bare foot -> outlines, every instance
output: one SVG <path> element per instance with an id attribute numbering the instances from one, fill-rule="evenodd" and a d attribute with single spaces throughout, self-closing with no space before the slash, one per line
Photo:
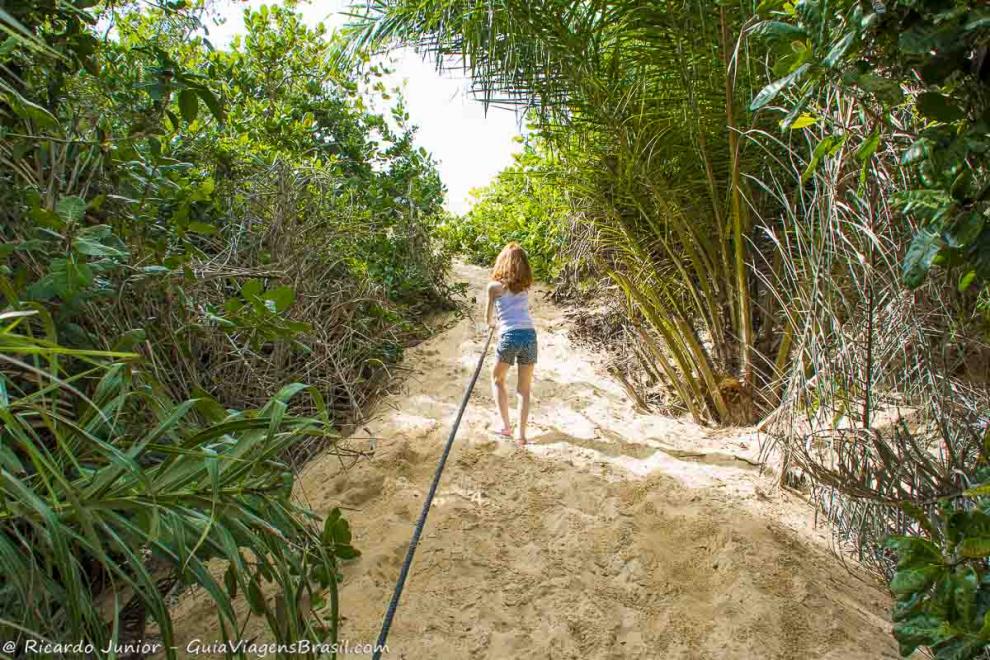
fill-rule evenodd
<path id="1" fill-rule="evenodd" d="M 527 443 L 527 439 L 525 437 L 521 436 L 516 440 L 516 444 L 520 447 L 524 447 Z"/>
<path id="2" fill-rule="evenodd" d="M 495 435 L 499 436 L 503 438 L 510 439 L 513 437 L 513 431 L 511 427 L 494 431 Z"/>

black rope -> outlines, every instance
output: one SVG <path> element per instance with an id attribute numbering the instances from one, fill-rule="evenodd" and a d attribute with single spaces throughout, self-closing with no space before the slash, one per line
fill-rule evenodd
<path id="1" fill-rule="evenodd" d="M 373 652 L 373 660 L 380 660 L 397 606 L 427 517 L 461 420 L 483 365 L 494 331 L 493 328 L 489 333 L 469 384 L 465 392 L 444 449 L 437 466 L 432 483 L 413 533 L 393 594 L 384 618 L 379 636 Z"/>

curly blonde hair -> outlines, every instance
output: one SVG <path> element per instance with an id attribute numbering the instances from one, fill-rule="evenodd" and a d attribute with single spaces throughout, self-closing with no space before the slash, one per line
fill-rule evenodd
<path id="1" fill-rule="evenodd" d="M 497 258 L 491 276 L 492 280 L 500 283 L 514 293 L 518 293 L 530 287 L 533 279 L 531 270 L 526 253 L 522 247 L 516 242 L 511 242 L 503 248 Z"/>

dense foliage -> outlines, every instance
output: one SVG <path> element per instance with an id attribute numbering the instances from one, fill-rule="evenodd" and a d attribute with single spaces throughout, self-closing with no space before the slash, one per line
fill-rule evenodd
<path id="1" fill-rule="evenodd" d="M 356 420 L 425 311 L 445 302 L 445 244 L 487 264 L 508 239 L 524 243 L 541 278 L 564 278 L 577 249 L 621 293 L 642 370 L 667 391 L 670 405 L 710 425 L 760 422 L 779 454 L 784 482 L 800 467 L 818 504 L 865 561 L 888 573 L 897 601 L 895 632 L 905 653 L 926 645 L 941 657 L 973 657 L 986 648 L 989 594 L 985 469 L 990 405 L 988 162 L 988 9 L 974 0 L 727 0 L 721 3 L 551 0 L 372 0 L 349 39 L 305 27 L 291 6 L 247 11 L 245 36 L 218 50 L 202 37 L 200 5 L 121 6 L 15 0 L 0 10 L 0 482 L 0 632 L 6 638 L 140 639 L 150 622 L 169 644 L 173 634 L 166 602 L 178 584 L 198 584 L 216 600 L 224 636 L 240 629 L 231 601 L 241 597 L 277 639 L 336 638 L 338 562 L 357 555 L 339 510 L 322 524 L 291 499 L 293 459 L 332 446 L 336 427 Z M 465 218 L 443 217 L 441 184 L 429 156 L 416 146 L 400 99 L 389 103 L 380 68 L 367 63 L 366 48 L 409 44 L 468 66 L 482 100 L 525 107 L 534 132 L 516 162 L 483 191 Z"/>
<path id="2" fill-rule="evenodd" d="M 896 554 L 898 562 L 890 586 L 897 600 L 894 611 L 894 632 L 904 656 L 909 656 L 920 646 L 929 647 L 938 659 L 965 658 L 980 654 L 990 647 L 990 581 L 990 482 L 984 482 L 955 497 L 943 498 L 939 503 L 941 525 L 938 529 L 923 513 L 913 513 L 930 537 L 904 536 L 890 538 L 886 544 Z M 975 477 L 985 480 L 988 472 L 984 466 Z"/>
<path id="3" fill-rule="evenodd" d="M 509 241 L 519 242 L 527 252 L 536 277 L 550 281 L 557 277 L 565 265 L 565 242 L 570 208 L 565 197 L 566 188 L 558 181 L 552 158 L 531 141 L 527 141 L 522 152 L 514 155 L 514 163 L 505 169 L 486 187 L 472 191 L 474 202 L 471 209 L 462 217 L 451 217 L 437 229 L 452 250 L 464 255 L 477 264 L 490 267 L 501 250 Z"/>
<path id="4" fill-rule="evenodd" d="M 201 373 L 198 364 L 211 361 L 200 352 L 214 339 L 241 349 L 250 363 L 264 341 L 326 331 L 311 322 L 319 314 L 301 309 L 324 298 L 328 285 L 350 292 L 373 290 L 346 306 L 366 320 L 356 347 L 365 359 L 393 360 L 400 350 L 390 335 L 413 317 L 400 308 L 434 300 L 442 275 L 425 229 L 439 210 L 443 191 L 429 158 L 414 146 L 400 103 L 389 119 L 366 111 L 359 88 L 379 85 L 380 70 L 371 70 L 360 79 L 341 67 L 337 43 L 305 28 L 290 10 L 264 8 L 247 16 L 248 36 L 228 51 L 212 51 L 195 33 L 197 22 L 185 14 L 133 12 L 116 22 L 117 39 L 102 44 L 99 77 L 80 67 L 68 76 L 60 59 L 27 67 L 16 62 L 23 90 L 10 87 L 9 126 L 3 147 L 10 164 L 4 203 L 7 261 L 15 296 L 22 300 L 51 301 L 64 338 L 81 343 L 112 342 L 115 335 L 139 328 L 152 336 L 151 344 L 182 364 L 169 384 L 180 394 L 196 385 L 220 385 L 224 372 Z M 121 294 L 122 285 L 135 304 L 120 307 L 120 315 L 86 314 Z M 296 348 L 283 360 L 311 363 L 314 341 L 275 343 Z M 279 384 L 254 387 L 259 402 Z M 32 88 L 50 100 L 29 106 Z M 156 308 L 164 298 L 172 298 L 167 314 Z M 206 384 L 182 371 L 217 381 Z"/>
<path id="5" fill-rule="evenodd" d="M 801 2 L 794 4 L 782 1 L 761 3 L 769 18 L 753 30 L 773 44 L 775 81 L 769 83 L 752 101 L 753 110 L 766 106 L 783 90 L 794 90 L 795 99 L 782 123 L 789 127 L 825 122 L 828 134 L 815 146 L 815 166 L 826 155 L 834 155 L 850 135 L 842 123 L 806 110 L 826 86 L 834 86 L 869 110 L 872 130 L 865 148 L 876 150 L 881 141 L 894 141 L 909 178 L 894 190 L 896 207 L 917 223 L 918 229 L 904 258 L 903 275 L 906 285 L 917 288 L 933 264 L 959 267 L 958 286 L 963 289 L 990 281 L 990 173 L 986 167 L 990 143 L 990 61 L 986 44 L 990 29 L 990 9 L 973 2 L 899 0 L 869 3 L 847 0 L 836 3 Z M 904 107 L 920 120 L 905 126 L 896 120 Z"/>
<path id="6" fill-rule="evenodd" d="M 700 421 L 752 421 L 760 402 L 753 399 L 771 375 L 772 363 L 764 357 L 777 348 L 772 335 L 755 332 L 770 327 L 761 308 L 753 306 L 753 281 L 746 268 L 754 205 L 763 205 L 758 198 L 744 198 L 744 175 L 760 172 L 763 164 L 739 139 L 742 110 L 754 92 L 756 72 L 733 58 L 738 33 L 755 8 L 750 2 L 725 3 L 715 12 L 705 3 L 609 3 L 602 5 L 556 0 L 484 3 L 485 11 L 477 11 L 476 3 L 451 0 L 429 3 L 384 1 L 368 3 L 368 20 L 359 43 L 410 42 L 442 56 L 461 55 L 470 63 L 482 98 L 532 107 L 533 122 L 567 171 L 567 198 L 586 222 L 594 223 L 611 263 L 602 265 L 633 302 L 640 324 L 661 338 L 666 349 L 650 350 L 653 363 L 683 408 Z"/>
<path id="7" fill-rule="evenodd" d="M 331 435 L 329 420 L 318 391 L 310 390 L 318 415 L 306 418 L 286 414 L 288 406 L 304 386 L 288 385 L 259 410 L 231 411 L 205 395 L 178 404 L 131 362 L 137 355 L 70 349 L 20 331 L 33 312 L 0 313 L 0 340 L 5 374 L 0 451 L 0 556 L 3 632 L 10 640 L 75 640 L 101 648 L 145 639 L 149 617 L 167 647 L 175 642 L 165 596 L 178 584 L 198 584 L 213 596 L 225 638 L 241 626 L 231 600 L 238 592 L 246 594 L 253 612 L 268 617 L 280 639 L 334 637 L 336 625 L 335 612 L 301 612 L 300 603 L 329 599 L 336 608 L 336 560 L 356 556 L 347 539 L 325 540 L 311 515 L 291 500 L 293 474 L 279 456 L 302 439 Z M 221 581 L 206 564 L 215 557 L 229 564 Z M 276 586 L 280 604 L 276 609 L 262 594 L 266 582 Z M 103 607 L 108 595 L 115 601 L 109 616 Z"/>
<path id="8" fill-rule="evenodd" d="M 5 2 L 0 18 L 0 390 L 0 636 L 22 642 L 27 638 L 103 642 L 142 639 L 149 621 L 168 647 L 173 640 L 167 600 L 179 585 L 199 584 L 216 602 L 224 636 L 242 629 L 231 601 L 244 597 L 255 615 L 265 617 L 276 640 L 336 638 L 338 560 L 355 557 L 346 521 L 337 515 L 324 526 L 292 499 L 292 459 L 332 446 L 336 428 L 356 418 L 425 312 L 445 301 L 445 261 L 430 236 L 444 191 L 429 156 L 416 146 L 400 100 L 383 117 L 369 108 L 388 106 L 380 68 L 349 63 L 338 37 L 305 27 L 291 6 L 247 11 L 245 36 L 218 50 L 202 37 L 200 6 L 182 2 L 151 6 L 96 6 L 84 0 L 76 3 Z"/>

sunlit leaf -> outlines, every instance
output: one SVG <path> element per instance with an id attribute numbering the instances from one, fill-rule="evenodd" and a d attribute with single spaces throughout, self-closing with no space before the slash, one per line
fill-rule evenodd
<path id="1" fill-rule="evenodd" d="M 196 91 L 192 89 L 183 89 L 179 95 L 179 104 L 181 113 L 186 122 L 190 123 L 194 121 L 198 113 L 199 103 L 199 99 Z"/>

